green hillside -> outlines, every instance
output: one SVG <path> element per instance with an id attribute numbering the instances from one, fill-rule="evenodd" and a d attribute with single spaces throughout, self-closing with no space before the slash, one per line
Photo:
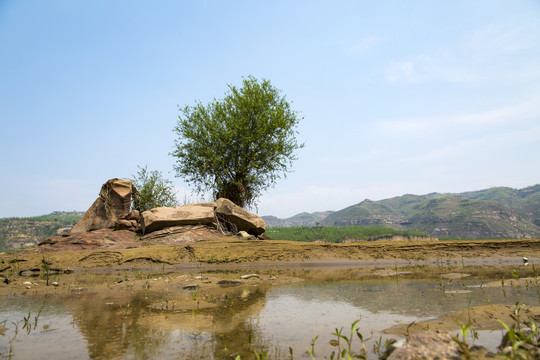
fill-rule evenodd
<path id="1" fill-rule="evenodd" d="M 311 213 L 303 212 L 286 219 L 281 219 L 274 216 L 262 216 L 262 218 L 265 222 L 267 227 L 280 227 L 303 226 L 315 226 L 317 225 L 330 214 L 333 212 L 331 211 L 327 211 L 323 212 L 317 212 Z"/>
<path id="2" fill-rule="evenodd" d="M 406 238 L 427 238 L 426 234 L 419 232 L 405 231 L 382 227 L 362 227 L 358 226 L 336 227 L 325 227 L 319 226 L 313 227 L 296 226 L 292 227 L 272 227 L 267 230 L 267 234 L 273 239 L 278 240 L 300 241 L 305 242 L 322 241 L 336 243 L 361 240 L 370 241 L 382 239 L 389 239 L 395 236 L 400 236 Z"/>
<path id="3" fill-rule="evenodd" d="M 9 218 L 0 218 L 0 250 L 6 250 L 27 247 L 36 245 L 40 242 L 51 236 L 56 235 L 68 230 L 83 216 L 84 212 L 78 212 L 74 211 L 70 212 L 58 211 L 49 214 L 35 217 L 19 218 L 15 217 Z"/>
<path id="4" fill-rule="evenodd" d="M 419 231 L 440 237 L 471 238 L 535 238 L 540 237 L 540 184 L 519 190 L 503 187 L 492 188 L 485 190 L 455 194 L 406 195 L 379 201 L 366 200 L 360 203 L 333 213 L 322 220 L 322 224 L 329 226 L 348 226 L 352 225 L 371 226 L 385 226 L 403 230 Z"/>

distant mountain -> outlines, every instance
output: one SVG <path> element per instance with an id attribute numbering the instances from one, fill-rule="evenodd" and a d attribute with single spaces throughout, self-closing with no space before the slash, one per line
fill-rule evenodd
<path id="1" fill-rule="evenodd" d="M 289 218 L 284 219 L 278 218 L 274 216 L 262 216 L 262 218 L 265 222 L 267 227 L 279 227 L 302 226 L 315 226 L 319 224 L 322 220 L 332 213 L 332 211 L 327 211 L 323 212 L 319 212 L 311 213 L 303 212 L 293 216 Z"/>
<path id="2" fill-rule="evenodd" d="M 65 231 L 69 231 L 73 226 L 84 214 L 84 212 L 75 212 L 56 211 L 49 214 L 35 217 L 17 218 L 18 217 L 6 218 L 0 218 L 0 250 L 4 250 L 21 248 L 33 246 L 51 236 L 60 234 Z"/>
<path id="3" fill-rule="evenodd" d="M 328 226 L 347 226 L 351 225 L 370 226 L 386 226 L 402 230 L 420 231 L 440 237 L 477 238 L 540 238 L 540 184 L 518 190 L 505 187 L 498 187 L 485 190 L 455 194 L 442 194 L 434 193 L 420 196 L 409 194 L 389 199 L 377 201 L 366 200 L 360 203 L 328 215 L 321 223 Z"/>

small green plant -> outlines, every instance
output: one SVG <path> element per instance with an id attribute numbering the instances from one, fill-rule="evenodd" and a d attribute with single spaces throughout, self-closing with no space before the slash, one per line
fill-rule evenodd
<path id="1" fill-rule="evenodd" d="M 13 277 L 18 277 L 20 273 L 20 265 L 18 260 L 16 259 L 12 260 L 13 264 L 11 268 L 12 276 Z"/>
<path id="2" fill-rule="evenodd" d="M 441 291 L 442 292 L 444 297 L 446 297 L 446 286 L 442 277 L 442 275 L 439 279 L 439 287 Z"/>
<path id="3" fill-rule="evenodd" d="M 537 323 L 530 318 L 522 324 L 517 320 L 513 325 L 509 326 L 499 319 L 498 322 L 503 326 L 507 333 L 504 337 L 500 347 L 505 356 L 511 359 L 530 359 L 537 358 L 538 350 L 540 346 L 540 332 Z"/>
<path id="4" fill-rule="evenodd" d="M 469 322 L 473 321 L 471 319 L 471 309 L 472 295 L 468 297 L 468 303 L 467 307 L 468 315 L 468 322 Z"/>
<path id="5" fill-rule="evenodd" d="M 267 352 L 264 350 L 260 350 L 260 353 L 259 353 L 255 350 L 253 351 L 255 356 L 256 360 L 263 360 L 267 358 Z"/>
<path id="6" fill-rule="evenodd" d="M 319 337 L 319 335 L 318 335 L 314 338 L 312 338 L 310 346 L 311 346 L 311 349 L 306 352 L 312 357 L 310 358 L 314 359 L 315 357 L 315 344 Z M 292 350 L 290 347 L 290 353 L 292 358 Z"/>
<path id="7" fill-rule="evenodd" d="M 130 303 L 127 303 L 125 307 L 121 305 L 120 306 L 120 307 L 122 311 L 122 315 L 124 316 L 128 316 L 130 312 L 131 308 L 130 307 Z"/>
<path id="8" fill-rule="evenodd" d="M 339 329 L 336 328 L 334 333 L 331 334 L 337 337 L 329 342 L 331 345 L 337 348 L 337 351 L 332 352 L 330 359 L 354 359 L 352 358 L 364 359 L 366 358 L 367 350 L 365 346 L 365 341 L 362 334 L 361 334 L 356 326 L 360 320 L 360 319 L 352 323 L 349 337 L 343 334 L 343 328 Z M 355 333 L 361 341 L 361 350 L 357 353 L 353 351 L 352 346 Z M 343 345 L 342 340 L 344 343 Z"/>
<path id="9" fill-rule="evenodd" d="M 197 285 L 194 290 L 191 294 L 193 300 L 196 301 L 199 299 L 198 292 L 199 288 Z"/>
<path id="10" fill-rule="evenodd" d="M 473 323 L 472 322 L 468 322 L 468 323 L 464 325 L 457 321 L 457 322 L 460 327 L 459 336 L 457 337 L 453 337 L 452 340 L 457 344 L 459 348 L 461 353 L 463 354 L 466 359 L 470 359 L 470 347 L 468 343 L 467 342 L 467 337 L 469 330 L 469 329 Z"/>
<path id="11" fill-rule="evenodd" d="M 253 348 L 253 334 L 250 332 L 248 335 L 248 342 L 250 349 L 250 351 L 252 351 L 254 355 L 256 360 L 262 360 L 266 359 L 268 354 L 267 353 L 264 349 L 261 349 L 260 352 Z M 239 355 L 234 359 L 236 360 L 240 360 L 240 355 Z M 291 348 L 290 351 L 292 351 Z"/>
<path id="12" fill-rule="evenodd" d="M 538 293 L 538 274 L 535 268 L 535 266 L 536 265 L 532 264 L 533 275 L 536 288 L 536 289 Z"/>
<path id="13" fill-rule="evenodd" d="M 384 345 L 384 349 L 383 350 L 382 341 L 382 336 L 380 336 L 379 339 L 374 342 L 373 347 L 373 352 L 379 356 L 379 358 L 383 358 L 384 354 L 388 351 L 391 345 L 396 342 L 396 339 L 385 339 Z"/>
<path id="14" fill-rule="evenodd" d="M 41 268 L 46 279 L 46 285 L 49 286 L 50 276 L 50 269 L 49 264 L 45 258 L 44 253 L 42 256 L 41 264 Z"/>

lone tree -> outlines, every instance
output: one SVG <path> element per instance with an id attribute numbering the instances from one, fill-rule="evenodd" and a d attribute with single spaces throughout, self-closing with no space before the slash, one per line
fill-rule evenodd
<path id="1" fill-rule="evenodd" d="M 296 139 L 296 128 L 300 119 L 297 112 L 293 111 L 283 95 L 267 80 L 258 81 L 255 77 L 243 78 L 241 89 L 229 84 L 224 98 L 204 105 L 199 101 L 193 106 L 186 106 L 180 109 L 179 120 L 174 130 L 178 135 L 172 156 L 176 157 L 175 169 L 178 177 L 184 177 L 186 182 L 194 186 L 197 192 L 210 191 L 216 199 L 222 197 L 227 198 L 239 206 L 244 207 L 253 205 L 262 192 L 275 184 L 276 180 L 286 175 L 296 157 L 295 151 L 303 147 Z"/>

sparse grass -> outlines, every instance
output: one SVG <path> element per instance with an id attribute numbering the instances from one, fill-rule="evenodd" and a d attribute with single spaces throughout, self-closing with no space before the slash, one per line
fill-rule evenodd
<path id="1" fill-rule="evenodd" d="M 370 241 L 384 239 L 389 239 L 395 236 L 401 236 L 409 238 L 416 237 L 430 237 L 424 233 L 411 231 L 403 231 L 390 228 L 376 227 L 346 226 L 348 227 L 271 227 L 266 230 L 267 235 L 276 240 L 285 240 L 306 242 L 323 241 L 333 243 L 337 243 L 347 241 Z"/>
<path id="2" fill-rule="evenodd" d="M 41 269 L 43 273 L 42 276 L 44 276 L 46 280 L 46 285 L 49 286 L 50 274 L 50 268 L 49 264 L 45 258 L 44 254 L 42 257 L 41 265 Z"/>

